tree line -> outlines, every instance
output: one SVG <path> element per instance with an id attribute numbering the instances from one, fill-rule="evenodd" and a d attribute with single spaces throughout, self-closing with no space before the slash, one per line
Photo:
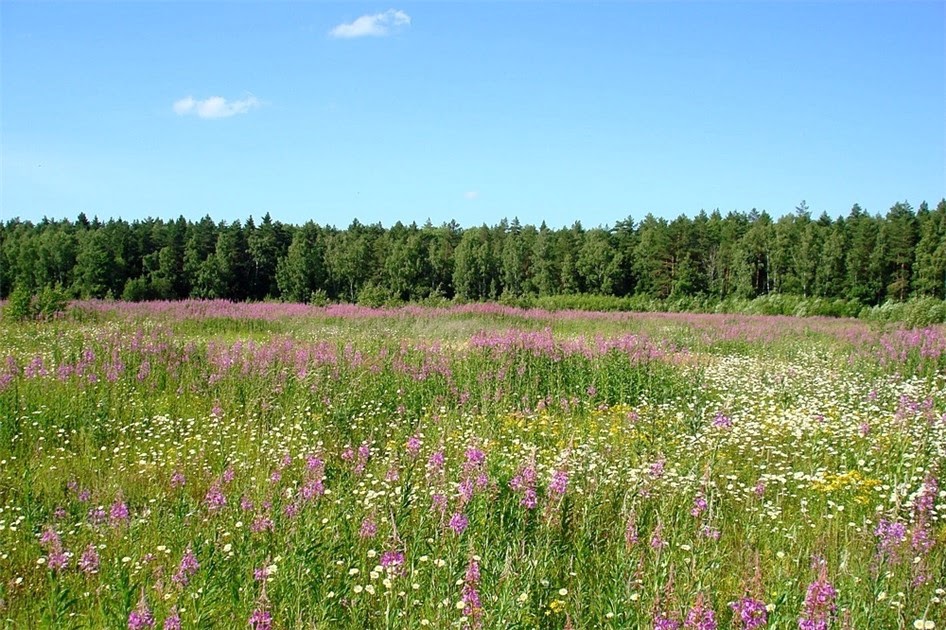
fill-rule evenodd
<path id="1" fill-rule="evenodd" d="M 521 224 L 517 219 L 463 229 L 454 222 L 438 225 L 364 225 L 355 220 L 345 229 L 309 222 L 299 226 L 273 221 L 268 213 L 259 221 L 214 222 L 208 215 L 198 221 L 152 219 L 103 221 L 80 214 L 75 221 L 45 219 L 37 223 L 15 219 L 0 224 L 0 298 L 16 290 L 34 295 L 53 286 L 71 297 L 137 300 L 199 298 L 221 298 L 233 300 L 338 301 L 381 303 L 435 298 L 481 300 L 567 295 L 642 296 L 657 299 L 696 296 L 719 300 L 779 294 L 850 300 L 867 306 L 917 297 L 946 298 L 946 198 L 931 209 L 925 201 L 916 210 L 907 202 L 897 202 L 884 215 L 868 213 L 855 204 L 846 216 L 814 218 L 805 202 L 775 221 L 767 212 L 711 212 L 668 220 L 648 214 L 638 222 L 628 218 L 608 227 L 584 228 L 580 222 L 559 229 Z"/>

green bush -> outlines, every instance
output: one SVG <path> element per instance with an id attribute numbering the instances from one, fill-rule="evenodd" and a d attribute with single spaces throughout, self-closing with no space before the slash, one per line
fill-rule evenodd
<path id="1" fill-rule="evenodd" d="M 3 312 L 4 319 L 15 321 L 23 321 L 35 318 L 35 312 L 33 302 L 33 297 L 25 286 L 18 285 L 9 296 L 8 300 Z"/>

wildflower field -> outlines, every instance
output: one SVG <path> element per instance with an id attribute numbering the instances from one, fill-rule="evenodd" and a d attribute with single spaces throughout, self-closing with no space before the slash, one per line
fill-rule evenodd
<path id="1" fill-rule="evenodd" d="M 0 617 L 9 628 L 738 628 L 945 628 L 946 622 L 946 340 L 946 328 L 900 329 L 844 320 L 712 315 L 551 312 L 487 305 L 389 309 L 189 301 L 174 303 L 77 303 L 66 318 L 0 326 Z"/>

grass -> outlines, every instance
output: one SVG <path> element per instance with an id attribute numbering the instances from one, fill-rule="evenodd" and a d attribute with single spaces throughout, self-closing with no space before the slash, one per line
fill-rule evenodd
<path id="1" fill-rule="evenodd" d="M 765 606 L 766 628 L 798 628 L 800 619 L 824 616 L 836 627 L 909 627 L 930 622 L 942 625 L 946 528 L 940 479 L 946 457 L 946 345 L 941 327 L 907 333 L 854 321 L 681 314 L 555 313 L 473 306 L 454 309 L 339 310 L 185 304 L 158 309 L 102 305 L 82 318 L 8 325 L 0 334 L 0 567 L 0 615 L 10 627 L 100 628 L 105 627 L 170 627 L 265 627 L 267 615 L 276 628 L 564 628 L 649 628 L 666 619 L 693 626 L 710 611 L 718 627 L 748 628 L 729 604 L 750 601 Z M 805 600 L 812 584 L 837 591 L 820 606 Z"/>

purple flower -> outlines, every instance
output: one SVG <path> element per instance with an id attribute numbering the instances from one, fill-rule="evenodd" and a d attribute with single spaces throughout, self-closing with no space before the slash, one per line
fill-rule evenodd
<path id="1" fill-rule="evenodd" d="M 359 536 L 364 539 L 372 538 L 376 535 L 377 531 L 377 526 L 371 518 L 365 518 L 362 522 L 360 529 Z"/>
<path id="2" fill-rule="evenodd" d="M 721 534 L 720 530 L 707 524 L 700 529 L 700 534 L 702 537 L 710 539 L 715 541 L 719 539 Z"/>
<path id="3" fill-rule="evenodd" d="M 930 474 L 925 479 L 918 498 L 915 503 L 914 509 L 916 514 L 920 517 L 928 516 L 932 510 L 936 496 L 938 495 L 939 485 L 937 479 Z"/>
<path id="4" fill-rule="evenodd" d="M 466 462 L 465 466 L 469 469 L 475 469 L 481 467 L 485 461 L 486 456 L 483 451 L 475 447 L 472 447 L 466 450 Z"/>
<path id="5" fill-rule="evenodd" d="M 178 568 L 172 579 L 176 583 L 185 586 L 189 583 L 190 577 L 196 573 L 199 568 L 199 564 L 191 546 L 188 546 L 183 555 Z"/>
<path id="6" fill-rule="evenodd" d="M 535 509 L 537 505 L 537 494 L 534 488 L 530 487 L 525 490 L 520 504 L 528 509 Z"/>
<path id="7" fill-rule="evenodd" d="M 625 538 L 626 548 L 629 549 L 636 545 L 639 541 L 639 536 L 636 518 L 636 514 L 632 512 L 628 518 L 625 530 Z"/>
<path id="8" fill-rule="evenodd" d="M 69 553 L 63 550 L 62 548 L 57 546 L 49 554 L 47 564 L 50 569 L 54 571 L 58 571 L 67 567 L 69 560 Z"/>
<path id="9" fill-rule="evenodd" d="M 468 503 L 472 498 L 475 490 L 473 480 L 467 478 L 460 482 L 458 489 L 460 499 L 462 504 Z"/>
<path id="10" fill-rule="evenodd" d="M 446 511 L 447 507 L 447 501 L 446 496 L 442 493 L 437 492 L 433 494 L 431 498 L 431 511 L 439 512 L 441 515 Z"/>
<path id="11" fill-rule="evenodd" d="M 471 558 L 464 577 L 464 581 L 462 591 L 462 600 L 465 605 L 463 609 L 463 614 L 469 619 L 468 628 L 480 628 L 482 625 L 482 605 L 480 597 L 476 587 L 480 579 L 480 570 L 477 561 L 473 558 Z"/>
<path id="12" fill-rule="evenodd" d="M 270 630 L 272 627 L 272 617 L 268 610 L 264 608 L 257 608 L 251 615 L 248 622 L 252 630 Z"/>
<path id="13" fill-rule="evenodd" d="M 412 456 L 416 456 L 418 453 L 422 444 L 420 439 L 418 435 L 413 435 L 407 440 L 406 444 L 406 448 L 408 452 Z"/>
<path id="14" fill-rule="evenodd" d="M 224 508 L 226 504 L 226 497 L 218 483 L 214 483 L 210 487 L 207 492 L 204 499 L 209 511 L 213 513 L 217 512 Z"/>
<path id="15" fill-rule="evenodd" d="M 235 476 L 235 471 L 232 466 L 228 466 L 224 471 L 221 477 L 223 484 L 228 484 L 234 480 Z"/>
<path id="16" fill-rule="evenodd" d="M 548 493 L 550 497 L 562 496 L 566 493 L 568 482 L 568 474 L 566 470 L 562 469 L 558 469 L 554 473 L 548 487 Z"/>
<path id="17" fill-rule="evenodd" d="M 107 515 L 103 507 L 99 507 L 89 509 L 88 518 L 89 522 L 94 525 L 99 525 L 103 523 L 107 520 Z"/>
<path id="18" fill-rule="evenodd" d="M 269 568 L 265 566 L 264 567 L 256 568 L 254 571 L 254 580 L 259 582 L 263 582 L 267 580 L 269 576 Z"/>
<path id="19" fill-rule="evenodd" d="M 427 466 L 430 472 L 434 473 L 442 471 L 444 467 L 445 457 L 442 449 L 432 453 L 428 459 Z"/>
<path id="20" fill-rule="evenodd" d="M 667 545 L 667 543 L 662 537 L 662 524 L 658 524 L 651 536 L 650 540 L 650 544 L 651 548 L 657 550 L 661 549 Z"/>
<path id="21" fill-rule="evenodd" d="M 800 630 L 827 630 L 836 609 L 835 599 L 837 595 L 837 591 L 827 579 L 826 568 L 822 563 L 818 578 L 808 586 L 803 606 L 803 611 L 798 623 Z"/>
<path id="22" fill-rule="evenodd" d="M 269 517 L 265 515 L 257 516 L 252 523 L 250 528 L 253 533 L 261 533 L 267 531 L 273 532 L 275 528 L 273 520 Z"/>
<path id="23" fill-rule="evenodd" d="M 320 480 L 311 480 L 304 485 L 301 491 L 302 497 L 307 501 L 323 495 L 325 491 L 323 482 Z"/>
<path id="24" fill-rule="evenodd" d="M 181 630 L 181 620 L 176 605 L 170 611 L 163 624 L 163 630 Z"/>
<path id="25" fill-rule="evenodd" d="M 469 522 L 468 518 L 461 512 L 456 512 L 451 518 L 449 522 L 449 527 L 458 535 L 462 534 L 468 526 Z"/>
<path id="26" fill-rule="evenodd" d="M 118 499 L 111 506 L 109 515 L 112 522 L 117 523 L 123 522 L 129 520 L 129 510 L 126 503 Z"/>
<path id="27" fill-rule="evenodd" d="M 737 601 L 729 603 L 729 607 L 734 611 L 733 616 L 734 622 L 738 622 L 740 630 L 755 630 L 766 625 L 768 612 L 764 602 L 748 597 L 743 597 Z"/>
<path id="28" fill-rule="evenodd" d="M 707 508 L 708 504 L 705 498 L 702 493 L 698 493 L 694 499 L 693 507 L 690 512 L 691 516 L 695 517 L 699 517 Z"/>
<path id="29" fill-rule="evenodd" d="M 92 543 L 89 543 L 79 560 L 78 565 L 79 569 L 84 573 L 89 574 L 93 574 L 98 571 L 100 564 L 100 559 L 96 549 Z"/>
<path id="30" fill-rule="evenodd" d="M 480 571 L 478 562 L 473 558 L 470 559 L 464 579 L 467 584 L 477 584 L 480 580 Z"/>
<path id="31" fill-rule="evenodd" d="M 54 547 L 61 546 L 61 541 L 58 533 L 51 527 L 47 527 L 40 536 L 40 543 L 44 545 L 49 545 Z"/>
<path id="32" fill-rule="evenodd" d="M 715 618 L 715 611 L 710 607 L 706 606 L 703 594 L 699 593 L 693 607 L 689 610 L 685 618 L 684 627 L 690 630 L 717 630 L 717 624 Z"/>
<path id="33" fill-rule="evenodd" d="M 716 414 L 712 423 L 714 427 L 719 428 L 728 429 L 732 427 L 732 422 L 730 418 L 719 410 Z"/>
<path id="34" fill-rule="evenodd" d="M 403 566 L 405 558 L 403 552 L 392 550 L 382 553 L 380 561 L 381 565 L 390 572 L 397 572 Z"/>
<path id="35" fill-rule="evenodd" d="M 907 532 L 905 524 L 900 522 L 881 519 L 874 531 L 874 535 L 878 537 L 878 554 L 883 554 L 887 555 L 888 559 L 895 560 L 897 557 L 898 546 L 906 540 Z"/>
<path id="36" fill-rule="evenodd" d="M 152 613 L 149 608 L 143 592 L 135 609 L 130 612 L 128 619 L 128 630 L 143 630 L 146 628 L 153 628 L 155 621 Z"/>
<path id="37" fill-rule="evenodd" d="M 654 617 L 653 622 L 654 630 L 679 630 L 681 627 L 681 623 L 679 619 L 664 612 L 659 612 Z"/>
<path id="38" fill-rule="evenodd" d="M 172 489 L 176 489 L 185 486 L 185 477 L 182 471 L 178 470 L 175 470 L 170 479 L 170 485 Z"/>

